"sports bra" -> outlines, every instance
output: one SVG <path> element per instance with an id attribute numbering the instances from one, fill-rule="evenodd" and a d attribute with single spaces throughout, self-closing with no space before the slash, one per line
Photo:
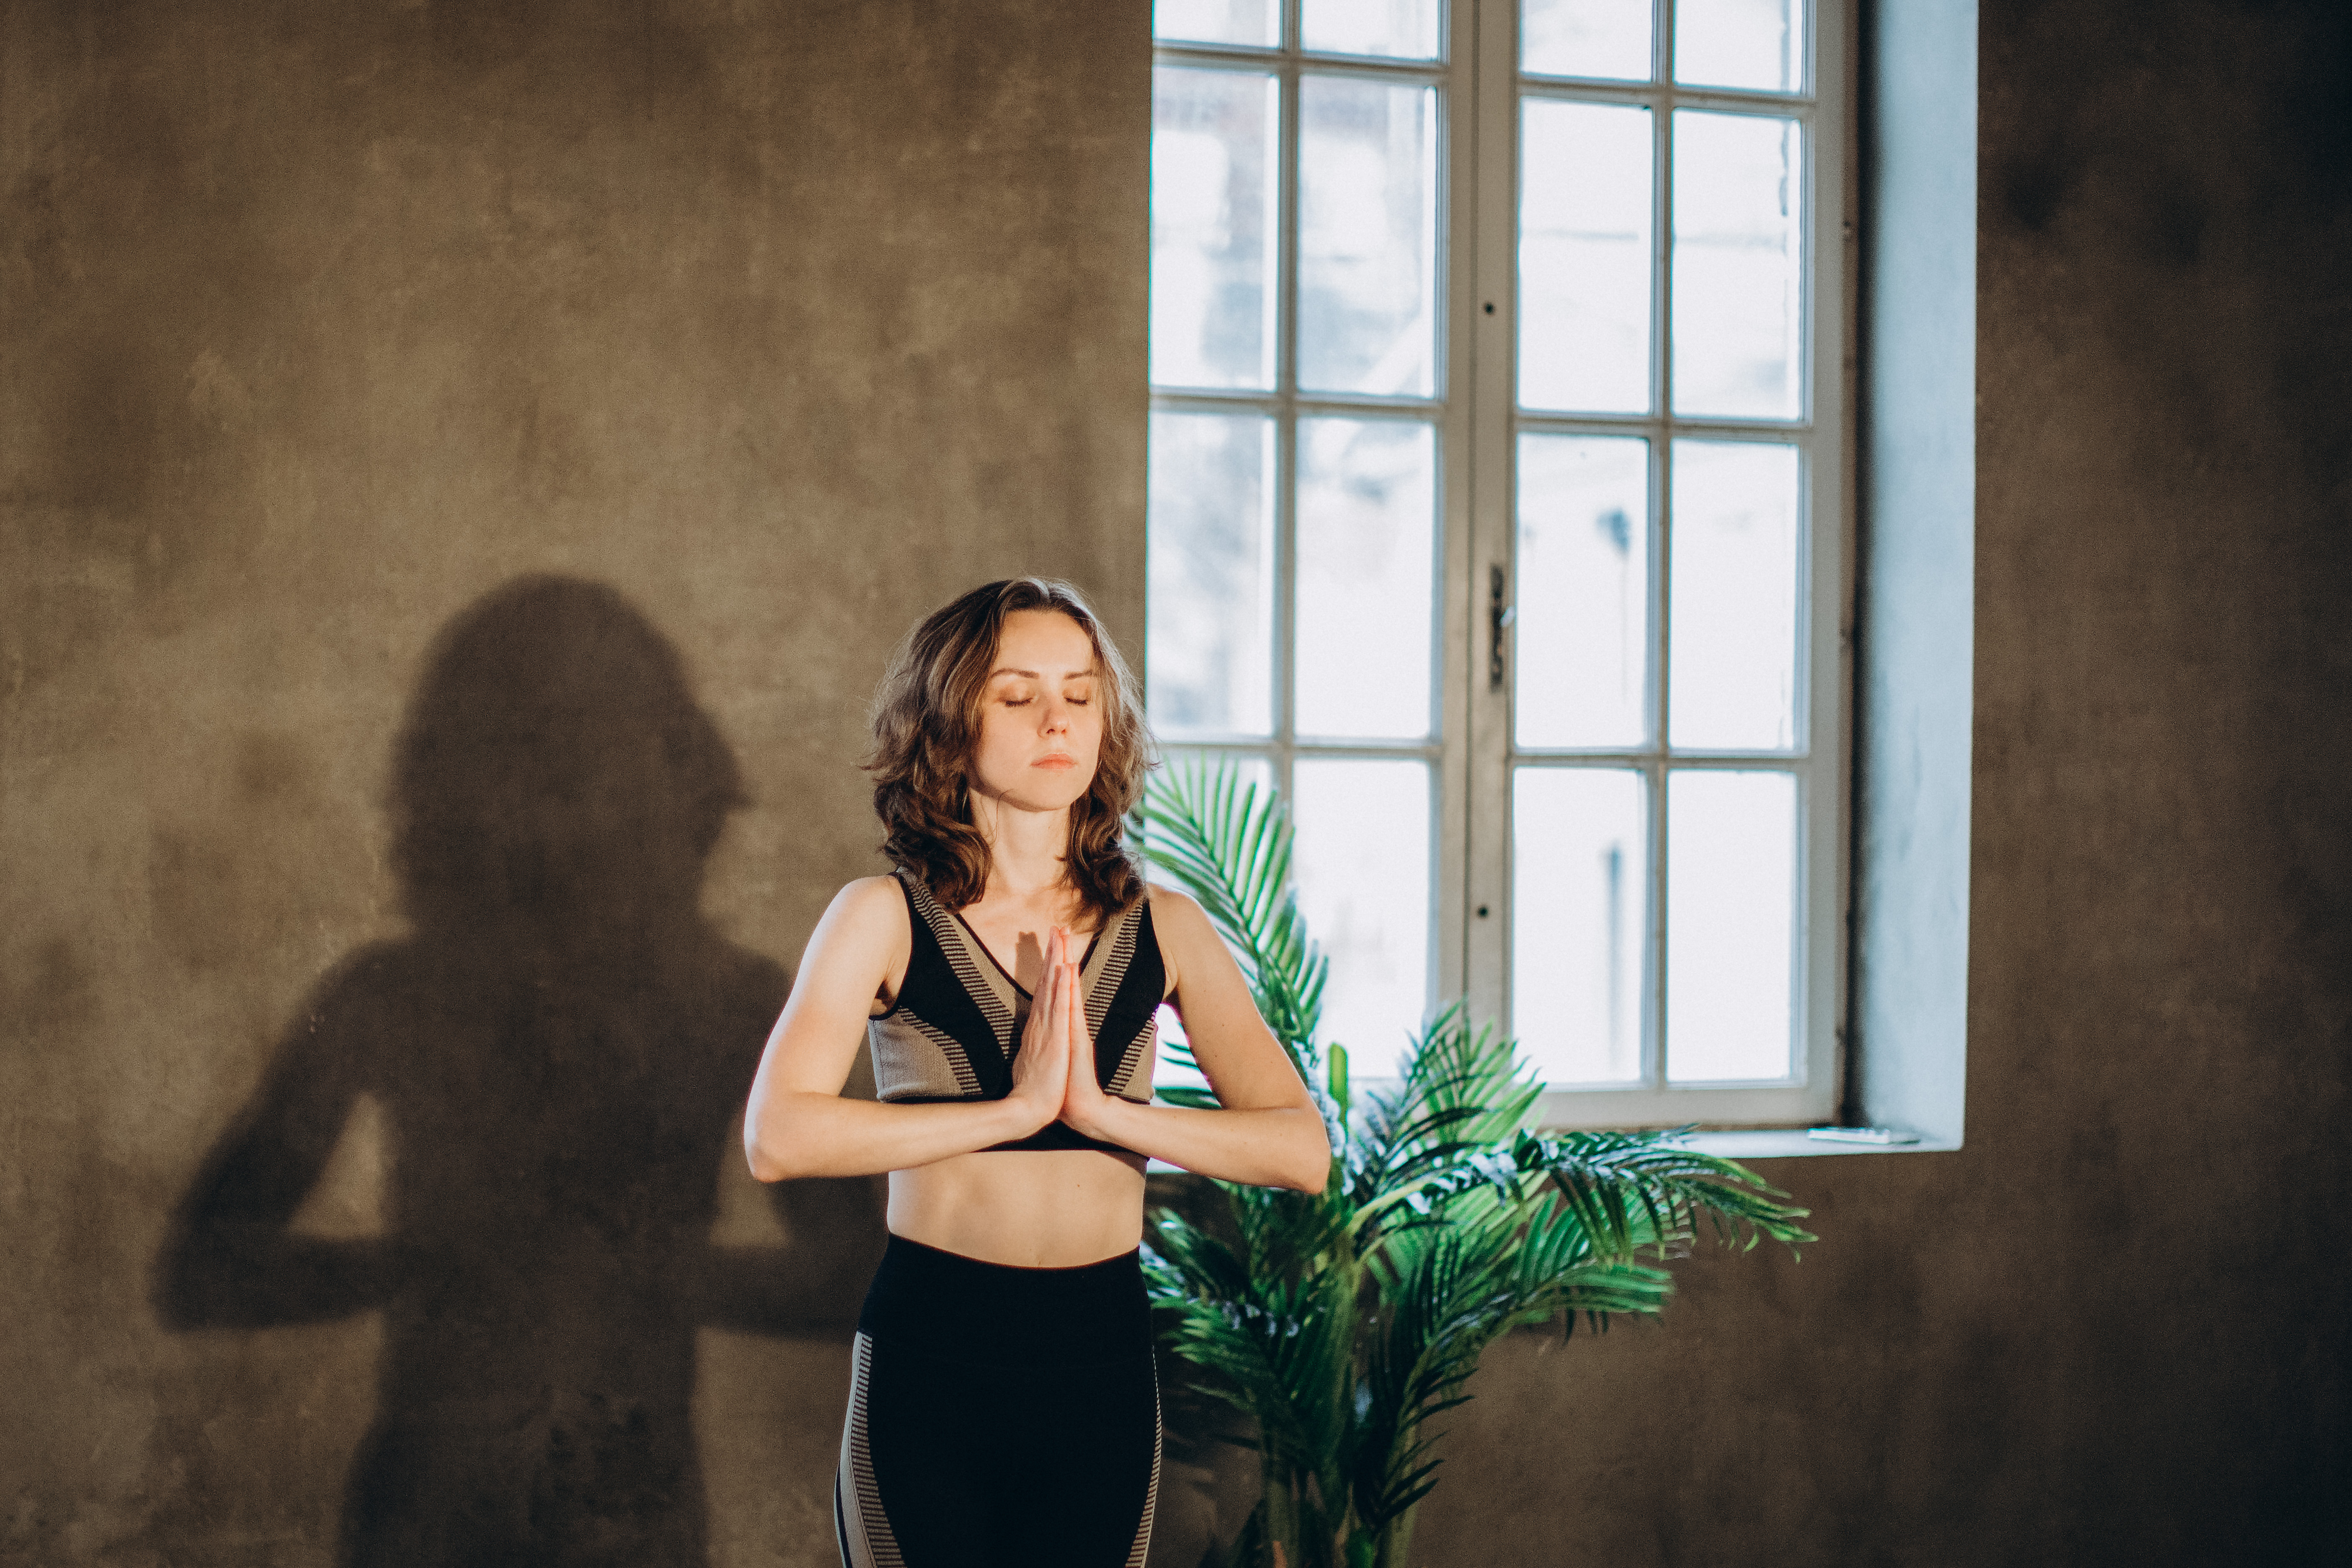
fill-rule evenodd
<path id="1" fill-rule="evenodd" d="M 895 875 L 908 903 L 912 946 L 906 973 L 891 1008 L 868 1019 L 868 1037 L 878 1100 L 894 1104 L 1003 1100 L 1012 1090 L 1012 1062 L 1030 1010 L 1031 997 L 1003 968 L 960 916 L 940 904 L 919 876 L 902 868 Z M 1095 1048 L 1096 1075 L 1104 1091 L 1141 1105 L 1150 1102 L 1157 1050 L 1157 1011 L 1168 984 L 1146 896 L 1139 896 L 1096 933 L 1080 965 L 1079 981 Z M 1129 1154 L 1120 1145 L 1087 1137 L 1058 1119 L 1026 1138 L 990 1146 L 990 1152 L 1089 1149 Z"/>

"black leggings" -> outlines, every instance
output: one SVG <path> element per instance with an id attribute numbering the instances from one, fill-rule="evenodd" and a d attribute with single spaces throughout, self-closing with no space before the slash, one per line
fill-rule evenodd
<path id="1" fill-rule="evenodd" d="M 865 1302 L 855 1343 L 851 1398 L 834 1495 L 837 1536 L 848 1568 L 1142 1568 L 1160 1470 L 1160 1415 L 1146 1295 L 1136 1253 L 1072 1268 L 1030 1268 L 994 1265 L 892 1236 Z"/>

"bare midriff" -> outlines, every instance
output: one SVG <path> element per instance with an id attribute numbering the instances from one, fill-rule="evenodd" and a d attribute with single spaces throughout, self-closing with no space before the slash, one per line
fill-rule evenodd
<path id="1" fill-rule="evenodd" d="M 891 1233 L 933 1247 L 996 1264 L 1031 1268 L 1076 1267 L 1122 1255 L 1140 1244 L 1146 1163 L 1142 1156 L 1087 1150 L 1025 1150 L 965 1153 L 890 1174 L 887 1225 Z"/>

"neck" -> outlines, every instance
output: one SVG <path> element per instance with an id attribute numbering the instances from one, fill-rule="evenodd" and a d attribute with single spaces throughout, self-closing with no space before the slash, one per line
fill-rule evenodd
<path id="1" fill-rule="evenodd" d="M 988 889 L 1022 900 L 1065 886 L 1070 820 L 1069 807 L 1046 812 L 1020 809 L 999 797 L 973 794 L 971 798 L 973 823 L 987 841 L 992 857 Z"/>

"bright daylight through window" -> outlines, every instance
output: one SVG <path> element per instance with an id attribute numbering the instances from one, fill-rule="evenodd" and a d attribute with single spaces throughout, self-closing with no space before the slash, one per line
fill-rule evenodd
<path id="1" fill-rule="evenodd" d="M 1512 1031 L 1554 1088 L 1545 1114 L 1554 1124 L 1800 1123 L 1835 1110 L 1841 950 L 1844 105 L 1842 16 L 1818 0 L 1164 0 L 1155 8 L 1148 703 L 1171 755 L 1223 754 L 1286 791 L 1297 823 L 1297 889 L 1312 931 L 1333 960 L 1323 1031 L 1380 1077 L 1430 1007 L 1458 995 Z"/>

